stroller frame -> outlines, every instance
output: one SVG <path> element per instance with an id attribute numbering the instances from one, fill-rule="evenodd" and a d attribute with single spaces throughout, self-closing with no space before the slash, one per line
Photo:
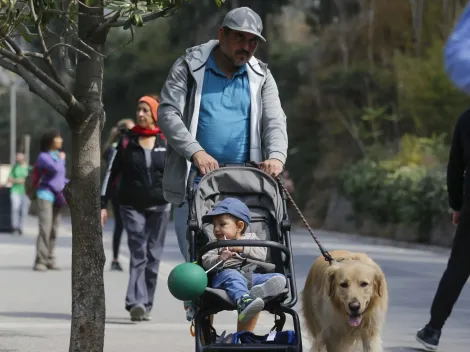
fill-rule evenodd
<path id="1" fill-rule="evenodd" d="M 267 311 L 275 316 L 273 330 L 282 331 L 286 321 L 286 314 L 292 317 L 294 330 L 296 338 L 296 344 L 237 344 L 215 343 L 218 337 L 209 317 L 223 310 L 212 308 L 204 303 L 205 297 L 201 296 L 196 302 L 198 309 L 194 319 L 195 331 L 195 342 L 196 352 L 215 351 L 275 351 L 302 352 L 302 342 L 299 315 L 292 307 L 297 303 L 298 297 L 296 286 L 290 234 L 291 224 L 287 214 L 287 196 L 280 184 L 283 180 L 271 178 L 268 174 L 264 174 L 276 183 L 282 198 L 283 219 L 279 226 L 279 234 L 283 243 L 267 240 L 229 240 L 221 242 L 210 242 L 204 245 L 197 252 L 198 235 L 202 230 L 198 225 L 193 205 L 195 193 L 194 182 L 198 174 L 197 171 L 192 171 L 189 176 L 187 186 L 187 195 L 189 211 L 188 224 L 188 237 L 190 262 L 196 262 L 202 266 L 202 258 L 203 254 L 213 249 L 229 246 L 245 246 L 275 248 L 281 251 L 286 256 L 282 263 L 287 283 L 290 300 L 284 303 L 288 296 L 287 293 L 265 302 L 265 306 L 263 310 Z M 258 169 L 257 165 L 252 163 L 244 164 L 229 164 L 219 165 L 220 168 L 240 167 Z"/>

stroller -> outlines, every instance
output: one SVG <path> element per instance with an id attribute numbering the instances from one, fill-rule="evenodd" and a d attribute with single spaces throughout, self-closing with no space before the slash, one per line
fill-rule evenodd
<path id="1" fill-rule="evenodd" d="M 207 287 L 204 293 L 195 303 L 197 310 L 194 320 L 196 352 L 209 351 L 287 351 L 298 352 L 302 351 L 302 343 L 299 317 L 296 311 L 292 309 L 298 299 L 293 265 L 290 232 L 290 221 L 287 215 L 286 195 L 283 191 L 279 181 L 259 169 L 253 164 L 224 165 L 204 176 L 194 190 L 194 184 L 197 171 L 190 172 L 187 189 L 189 212 L 188 233 L 190 261 L 202 265 L 202 255 L 210 250 L 227 246 L 250 246 L 267 247 L 266 264 L 269 272 L 281 273 L 286 277 L 287 286 L 282 293 L 274 297 L 264 298 L 265 305 L 264 310 L 274 315 L 274 326 L 270 331 L 281 332 L 286 322 L 286 314 L 292 316 L 295 339 L 288 344 L 222 343 L 211 323 L 209 316 L 225 310 L 231 311 L 237 309 L 236 304 L 232 301 L 224 290 Z M 251 211 L 251 221 L 246 232 L 255 232 L 261 241 L 246 240 L 214 241 L 212 224 L 202 224 L 202 216 L 209 212 L 217 202 L 228 197 L 234 197 L 243 201 Z M 209 272 L 209 282 L 212 277 Z"/>

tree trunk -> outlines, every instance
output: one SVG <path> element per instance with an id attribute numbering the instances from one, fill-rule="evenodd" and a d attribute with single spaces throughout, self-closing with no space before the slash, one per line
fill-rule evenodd
<path id="1" fill-rule="evenodd" d="M 105 260 L 100 219 L 100 142 L 101 128 L 105 118 L 102 101 L 103 57 L 82 45 L 80 49 L 90 54 L 91 60 L 80 56 L 77 62 L 75 96 L 86 108 L 86 112 L 70 111 L 67 117 L 72 133 L 72 178 L 66 189 L 66 197 L 70 207 L 72 222 L 72 319 L 69 352 L 102 352 L 104 345 L 105 311 L 105 298 L 103 274 Z M 80 5 L 79 12 L 88 13 L 92 16 L 80 16 L 78 23 L 80 38 L 98 53 L 103 53 L 106 35 L 90 37 L 91 30 L 96 27 L 103 14 L 102 3 L 99 8 Z"/>

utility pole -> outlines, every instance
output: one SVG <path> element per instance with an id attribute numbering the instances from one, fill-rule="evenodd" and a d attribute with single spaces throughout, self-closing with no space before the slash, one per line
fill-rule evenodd
<path id="1" fill-rule="evenodd" d="M 14 80 L 10 86 L 10 165 L 14 165 L 16 160 L 16 125 L 17 117 L 16 104 L 17 84 Z"/>
<path id="2" fill-rule="evenodd" d="M 30 144 L 31 136 L 28 134 L 27 133 L 24 137 L 24 146 L 25 160 L 28 166 L 29 164 L 30 166 Z"/>

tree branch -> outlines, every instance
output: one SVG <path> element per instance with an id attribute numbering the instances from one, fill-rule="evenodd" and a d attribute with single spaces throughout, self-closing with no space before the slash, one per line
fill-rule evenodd
<path id="1" fill-rule="evenodd" d="M 0 57 L 0 66 L 12 72 L 17 74 L 23 78 L 28 85 L 31 92 L 32 92 L 38 96 L 46 102 L 59 113 L 64 116 L 68 113 L 69 108 L 55 96 L 41 85 L 33 76 L 31 73 L 26 70 L 23 66 L 12 63 Z"/>
<path id="2" fill-rule="evenodd" d="M 38 58 L 44 60 L 45 60 L 45 58 L 44 54 L 38 53 L 36 52 L 24 51 L 21 53 L 25 56 L 28 56 Z"/>
<path id="3" fill-rule="evenodd" d="M 101 33 L 102 31 L 106 30 L 111 27 L 111 24 L 115 22 L 119 19 L 120 15 L 120 13 L 118 10 L 115 14 L 97 27 L 92 33 L 92 35 L 97 33 Z"/>
<path id="4" fill-rule="evenodd" d="M 0 66 L 11 72 L 16 73 L 17 73 L 16 65 L 4 59 L 0 58 Z"/>
<path id="5" fill-rule="evenodd" d="M 97 27 L 93 32 L 92 35 L 99 33 L 112 27 L 122 27 L 126 24 L 127 20 L 123 18 L 119 19 L 120 15 L 120 12 L 117 13 Z M 170 11 L 176 7 L 176 5 L 171 5 L 161 10 L 152 12 L 148 14 L 141 16 L 144 23 L 148 22 L 152 20 L 166 16 Z"/>
<path id="6" fill-rule="evenodd" d="M 77 52 L 89 59 L 91 59 L 91 58 L 88 54 L 77 48 L 72 45 L 64 43 L 56 43 L 49 48 L 48 51 L 47 55 L 49 55 L 51 51 L 55 48 L 60 46 L 64 46 L 68 48 L 72 49 Z"/>
<path id="7" fill-rule="evenodd" d="M 29 28 L 26 25 L 22 23 L 20 23 L 20 25 L 28 36 L 35 37 L 38 35 L 35 33 L 30 32 Z"/>
<path id="8" fill-rule="evenodd" d="M 114 53 L 116 51 L 120 49 L 133 42 L 134 38 L 134 29 L 131 27 L 130 26 L 131 37 L 128 41 L 121 45 L 115 48 L 108 53 L 107 52 L 106 57 L 108 57 Z"/>
<path id="9" fill-rule="evenodd" d="M 7 42 L 10 47 L 16 52 L 16 54 L 20 55 L 21 53 L 21 48 L 19 46 L 14 40 L 7 36 L 7 37 L 4 38 L 5 42 Z"/>
<path id="10" fill-rule="evenodd" d="M 60 85 L 64 86 L 59 74 L 52 62 L 52 60 L 48 52 L 47 45 L 46 45 L 43 33 L 41 27 L 40 19 L 42 18 L 42 13 L 39 18 L 35 12 L 33 0 L 29 0 L 31 14 L 35 23 L 37 32 L 38 33 L 40 42 L 43 49 L 44 55 L 44 59 L 48 65 L 54 78 Z M 40 6 L 42 7 L 44 3 L 40 2 Z"/>
<path id="11" fill-rule="evenodd" d="M 11 61 L 24 67 L 25 68 L 47 86 L 52 89 L 55 93 L 61 97 L 66 104 L 70 107 L 78 103 L 74 96 L 62 85 L 57 82 L 48 75 L 38 67 L 25 56 L 15 54 L 4 48 L 0 47 L 0 56 L 5 57 Z"/>

